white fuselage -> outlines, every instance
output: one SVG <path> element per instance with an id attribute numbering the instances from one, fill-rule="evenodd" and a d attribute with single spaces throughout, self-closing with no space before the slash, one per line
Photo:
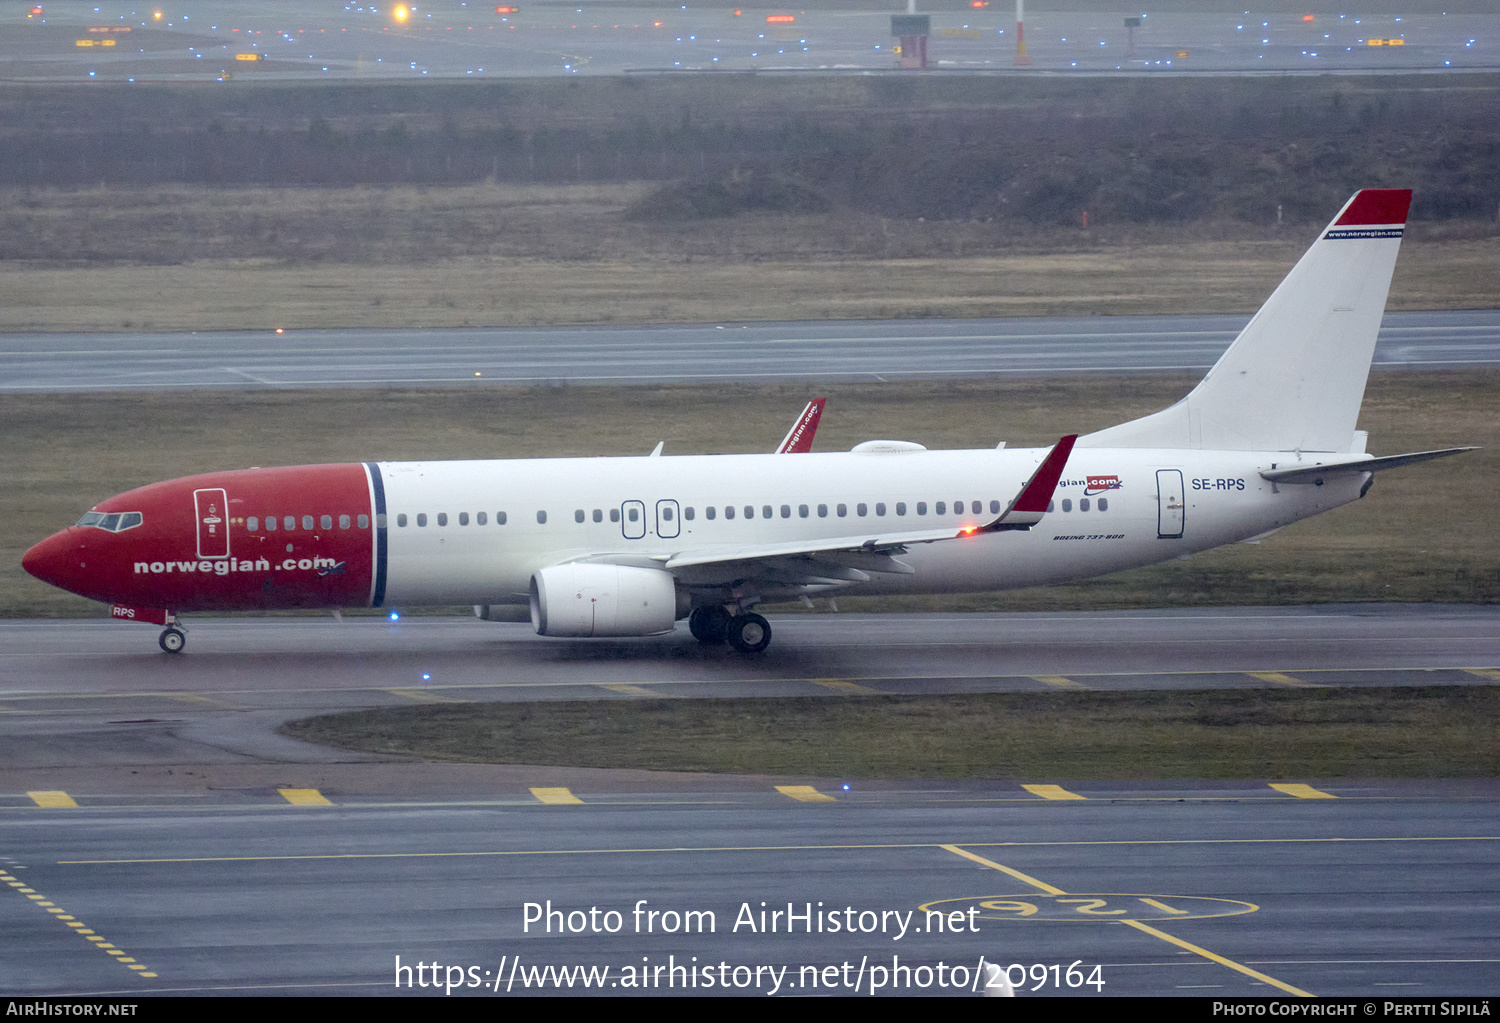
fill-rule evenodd
<path id="1" fill-rule="evenodd" d="M 806 540 L 870 537 L 984 524 L 1005 508 L 1045 456 L 1046 449 L 946 451 L 380 463 L 389 526 L 385 605 L 526 603 L 530 576 L 545 566 L 601 557 L 650 566 L 689 551 L 726 555 Z M 1245 539 L 1357 499 L 1365 477 L 1348 475 L 1321 485 L 1274 485 L 1258 476 L 1261 470 L 1299 464 L 1291 453 L 1077 448 L 1068 461 L 1049 513 L 1034 527 L 910 545 L 898 558 L 912 573 L 875 572 L 848 593 L 961 592 L 1023 587 L 1099 575 Z"/>

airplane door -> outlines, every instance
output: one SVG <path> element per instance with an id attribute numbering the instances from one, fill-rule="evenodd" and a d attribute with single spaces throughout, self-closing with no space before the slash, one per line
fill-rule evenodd
<path id="1" fill-rule="evenodd" d="M 1159 512 L 1158 517 L 1158 538 L 1179 538 L 1183 536 L 1185 517 L 1185 495 L 1182 472 L 1178 470 L 1157 470 Z"/>
<path id="2" fill-rule="evenodd" d="M 659 500 L 656 505 L 656 534 L 662 538 L 676 538 L 681 530 L 679 521 L 680 511 L 676 500 Z"/>
<path id="3" fill-rule="evenodd" d="M 224 489 L 195 489 L 194 495 L 197 529 L 197 554 L 200 559 L 213 559 L 227 557 L 229 553 L 229 546 L 227 522 L 227 495 Z"/>
<path id="4" fill-rule="evenodd" d="M 635 500 L 623 502 L 622 509 L 622 528 L 624 537 L 628 539 L 639 539 L 644 537 L 646 526 L 643 502 Z"/>

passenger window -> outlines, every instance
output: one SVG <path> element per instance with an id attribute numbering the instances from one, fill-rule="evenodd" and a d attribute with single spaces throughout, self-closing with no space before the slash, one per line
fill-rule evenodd
<path id="1" fill-rule="evenodd" d="M 364 514 L 357 515 L 357 525 L 360 530 L 367 529 L 369 525 L 369 520 L 368 516 Z M 378 523 L 380 528 L 385 528 L 385 515 L 378 516 Z"/>
<path id="2" fill-rule="evenodd" d="M 576 509 L 574 514 L 575 522 L 581 524 L 585 522 L 586 516 L 584 509 Z"/>
<path id="3" fill-rule="evenodd" d="M 502 526 L 507 524 L 507 515 L 505 511 L 499 511 L 496 515 L 496 524 Z"/>
<path id="4" fill-rule="evenodd" d="M 1090 502 L 1088 498 L 1084 498 L 1080 500 L 1079 505 L 1080 511 L 1086 512 L 1090 510 Z"/>
<path id="5" fill-rule="evenodd" d="M 862 517 L 867 515 L 867 505 L 864 503 L 859 503 L 856 507 L 856 514 Z"/>
<path id="6" fill-rule="evenodd" d="M 707 506 L 705 509 L 705 515 L 708 520 L 714 520 L 716 516 L 716 508 L 713 506 Z"/>
<path id="7" fill-rule="evenodd" d="M 780 513 L 782 518 L 791 518 L 791 509 L 789 505 L 782 505 L 780 508 Z"/>
<path id="8" fill-rule="evenodd" d="M 883 503 L 877 503 L 875 507 L 877 516 L 884 516 L 886 513 L 886 505 Z"/>
<path id="9" fill-rule="evenodd" d="M 1100 512 L 1104 512 L 1108 510 L 1108 499 L 1100 497 L 1098 501 L 1098 509 Z"/>
<path id="10" fill-rule="evenodd" d="M 339 518 L 339 529 L 349 529 L 351 523 L 350 516 L 346 514 L 341 514 Z"/>
<path id="11" fill-rule="evenodd" d="M 547 514 L 545 510 L 539 510 L 536 514 L 536 520 L 538 524 L 545 524 L 547 520 Z"/>
<path id="12" fill-rule="evenodd" d="M 1064 499 L 1061 503 L 1063 512 L 1071 512 L 1072 508 L 1072 503 L 1070 499 Z"/>
<path id="13" fill-rule="evenodd" d="M 427 513 L 417 513 L 416 524 L 419 527 L 425 527 L 427 524 Z"/>
<path id="14" fill-rule="evenodd" d="M 259 527 L 259 520 L 257 516 L 249 516 L 246 521 L 246 526 L 249 531 L 257 531 Z"/>
<path id="15" fill-rule="evenodd" d="M 469 514 L 466 512 L 461 512 L 458 516 L 458 524 L 461 526 L 467 526 L 469 523 Z"/>
<path id="16" fill-rule="evenodd" d="M 397 517 L 397 525 L 402 528 L 406 527 L 408 523 L 408 518 L 406 513 L 399 513 Z"/>
<path id="17" fill-rule="evenodd" d="M 276 531 L 278 527 L 277 522 L 277 518 L 275 515 L 266 517 L 265 524 L 267 531 Z"/>
<path id="18" fill-rule="evenodd" d="M 799 517 L 804 518 L 809 517 L 809 507 L 803 503 L 798 509 Z"/>
<path id="19" fill-rule="evenodd" d="M 847 517 L 847 508 L 846 504 L 841 503 L 836 506 L 836 513 L 838 517 Z"/>
<path id="20" fill-rule="evenodd" d="M 597 508 L 592 511 L 592 521 L 596 523 L 601 523 L 603 520 L 602 510 Z"/>
<path id="21" fill-rule="evenodd" d="M 302 526 L 303 530 L 310 531 L 314 528 L 314 518 L 310 515 L 304 515 L 302 518 Z"/>
<path id="22" fill-rule="evenodd" d="M 906 513 L 906 504 L 903 502 L 898 502 L 895 509 L 898 516 L 904 516 Z"/>
<path id="23" fill-rule="evenodd" d="M 333 523 L 331 515 L 324 514 L 320 518 L 320 525 L 322 529 L 327 530 L 332 529 Z"/>
<path id="24" fill-rule="evenodd" d="M 482 511 L 477 513 L 476 514 L 475 520 L 477 526 L 483 526 L 487 524 L 487 513 Z"/>

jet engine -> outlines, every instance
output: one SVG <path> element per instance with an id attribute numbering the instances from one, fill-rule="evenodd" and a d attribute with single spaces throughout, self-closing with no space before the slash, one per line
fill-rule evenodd
<path id="1" fill-rule="evenodd" d="M 547 636 L 581 637 L 638 636 L 671 632 L 678 614 L 678 598 L 673 575 L 663 570 L 607 564 L 564 564 L 541 569 L 532 576 L 530 584 L 530 616 L 536 633 Z"/>

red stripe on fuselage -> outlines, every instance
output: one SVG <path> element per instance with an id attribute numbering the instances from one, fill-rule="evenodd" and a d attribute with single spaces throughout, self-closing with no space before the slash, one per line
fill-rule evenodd
<path id="1" fill-rule="evenodd" d="M 1359 192 L 1336 222 L 1336 226 L 1385 225 L 1406 224 L 1412 193 L 1411 189 L 1366 189 Z"/>
<path id="2" fill-rule="evenodd" d="M 95 507 L 96 512 L 141 512 L 142 525 L 116 533 L 90 527 L 71 527 L 36 545 L 22 561 L 26 569 L 38 578 L 91 599 L 132 606 L 169 607 L 172 611 L 347 607 L 368 605 L 370 598 L 376 527 L 365 466 L 355 463 L 213 473 L 153 484 L 108 499 Z M 195 491 L 224 489 L 229 507 L 220 513 L 228 530 L 229 552 L 227 557 L 198 558 L 200 523 Z M 277 530 L 265 528 L 270 516 L 276 516 Z"/>

